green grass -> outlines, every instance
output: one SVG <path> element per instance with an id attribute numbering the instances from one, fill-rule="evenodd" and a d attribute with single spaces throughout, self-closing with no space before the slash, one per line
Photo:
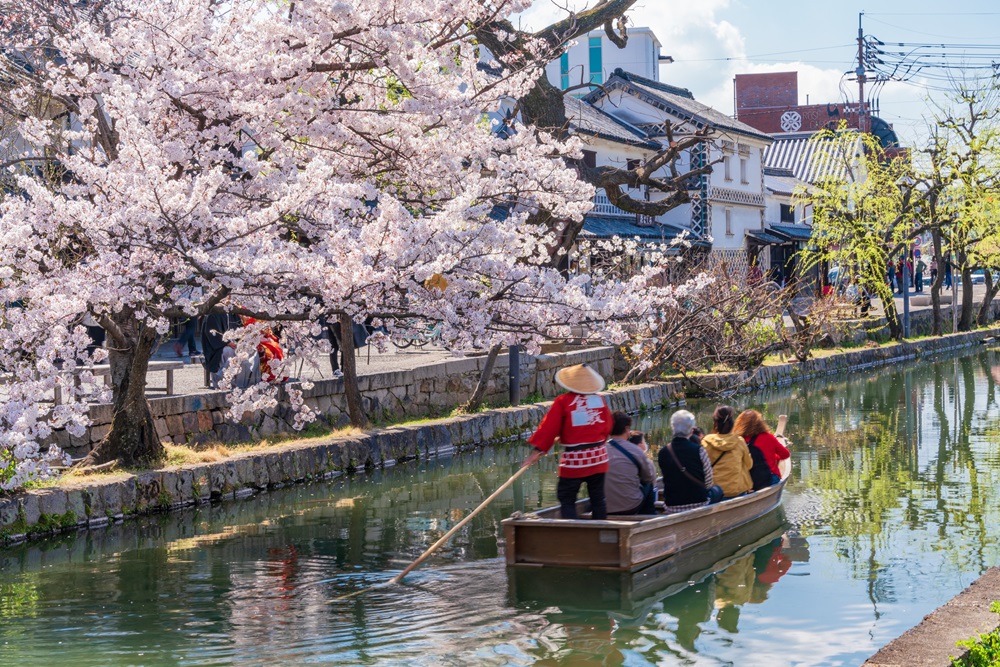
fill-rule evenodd
<path id="1" fill-rule="evenodd" d="M 995 630 L 990 633 L 982 634 L 970 639 L 957 642 L 958 647 L 968 649 L 968 654 L 962 658 L 952 658 L 952 666 L 957 667 L 1000 667 L 1000 630 Z M 994 601 L 991 606 L 991 611 L 1000 614 L 1000 602 Z"/>

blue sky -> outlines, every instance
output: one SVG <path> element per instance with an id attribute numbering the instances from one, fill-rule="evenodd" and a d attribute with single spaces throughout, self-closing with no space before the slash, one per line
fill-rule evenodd
<path id="1" fill-rule="evenodd" d="M 983 0 L 954 0 L 949 3 L 920 0 L 841 1 L 830 3 L 807 0 L 640 0 L 629 14 L 634 25 L 651 27 L 663 43 L 663 53 L 675 57 L 676 63 L 660 67 L 661 80 L 689 88 L 699 100 L 727 113 L 733 113 L 733 75 L 740 73 L 776 71 L 799 71 L 800 103 L 821 103 L 838 101 L 857 102 L 857 85 L 843 76 L 856 66 L 858 14 L 864 10 L 863 31 L 887 43 L 927 43 L 957 45 L 995 45 L 990 49 L 966 49 L 966 53 L 991 56 L 1000 64 L 1000 2 Z M 942 83 L 917 76 L 910 84 L 887 82 L 880 95 L 880 116 L 894 125 L 904 143 L 921 142 L 934 109 L 925 101 L 930 96 L 936 103 L 945 103 Z M 535 29 L 566 14 L 550 0 L 539 0 L 520 19 Z M 559 3 L 579 9 L 594 2 L 572 1 Z"/>

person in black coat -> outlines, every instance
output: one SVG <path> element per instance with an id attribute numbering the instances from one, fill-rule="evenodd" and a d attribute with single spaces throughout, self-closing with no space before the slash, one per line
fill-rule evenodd
<path id="1" fill-rule="evenodd" d="M 675 513 L 695 508 L 719 501 L 723 496 L 722 489 L 715 485 L 711 463 L 704 448 L 691 438 L 695 425 L 694 415 L 685 409 L 674 413 L 671 418 L 671 426 L 674 436 L 670 443 L 659 450 L 658 460 L 662 473 L 664 487 L 663 498 L 666 514 Z"/>
<path id="2" fill-rule="evenodd" d="M 210 384 L 212 388 L 218 388 L 226 367 L 235 354 L 236 344 L 222 339 L 225 332 L 242 327 L 242 322 L 240 316 L 227 313 L 213 313 L 204 317 L 202 335 L 202 347 L 205 359 L 204 364 L 210 375 Z M 243 362 L 240 370 L 232 382 L 235 387 L 245 388 L 259 381 L 260 377 L 260 363 L 256 351 L 252 357 Z"/>

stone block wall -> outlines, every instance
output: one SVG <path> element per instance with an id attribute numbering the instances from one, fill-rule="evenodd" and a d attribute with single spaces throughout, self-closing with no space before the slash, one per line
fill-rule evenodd
<path id="1" fill-rule="evenodd" d="M 486 360 L 485 356 L 452 359 L 412 369 L 359 376 L 359 386 L 367 413 L 375 421 L 441 415 L 465 402 L 475 388 Z M 207 442 L 232 442 L 251 441 L 293 432 L 291 408 L 282 400 L 275 409 L 247 416 L 237 423 L 227 417 L 228 406 L 224 391 L 207 391 L 199 394 L 149 399 L 157 431 L 161 440 L 177 444 Z M 587 362 L 610 381 L 613 373 L 613 348 L 604 347 L 529 356 L 520 354 L 521 396 L 550 398 L 562 391 L 554 384 L 554 375 L 559 368 Z M 343 380 L 316 380 L 310 389 L 302 391 L 306 403 L 327 424 L 342 425 L 349 423 Z M 112 417 L 112 405 L 95 405 L 90 408 L 91 426 L 83 437 L 73 437 L 64 431 L 55 431 L 52 441 L 76 457 L 84 456 L 108 433 Z M 508 402 L 508 356 L 502 353 L 496 361 L 485 398 L 487 404 L 500 405 Z"/>
<path id="2" fill-rule="evenodd" d="M 827 357 L 807 360 L 803 363 L 792 363 L 775 366 L 765 366 L 751 372 L 733 373 L 721 373 L 699 379 L 700 387 L 686 386 L 685 391 L 692 396 L 704 390 L 721 391 L 734 387 L 746 390 L 770 386 L 778 386 L 826 375 L 864 369 L 980 344 L 985 339 L 1000 335 L 1000 329 L 989 329 L 924 339 L 894 345 L 848 351 Z"/>
<path id="3" fill-rule="evenodd" d="M 303 443 L 278 445 L 238 454 L 219 462 L 176 466 L 134 474 L 126 473 L 97 477 L 78 486 L 40 489 L 0 498 L 0 544 L 21 541 L 32 536 L 106 525 L 130 516 L 175 509 L 216 500 L 244 498 L 267 489 L 415 459 L 430 459 L 519 438 L 540 423 L 549 402 L 497 409 L 419 424 L 377 430 L 356 436 L 322 438 Z M 612 409 L 632 412 L 674 405 L 683 398 L 680 383 L 666 382 L 632 386 L 604 393 Z"/>

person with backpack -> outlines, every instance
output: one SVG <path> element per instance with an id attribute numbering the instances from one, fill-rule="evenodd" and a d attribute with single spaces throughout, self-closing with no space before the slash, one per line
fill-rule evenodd
<path id="1" fill-rule="evenodd" d="M 753 462 L 750 472 L 754 491 L 779 483 L 781 477 L 778 462 L 790 457 L 790 451 L 775 437 L 759 412 L 752 410 L 746 410 L 737 417 L 733 431 L 744 439 L 747 443 Z"/>
<path id="2" fill-rule="evenodd" d="M 614 412 L 612 416 L 612 427 L 607 449 L 608 453 L 608 470 L 605 480 L 605 491 L 608 515 L 634 515 L 655 513 L 655 492 L 653 484 L 655 480 L 655 467 L 642 448 L 640 443 L 644 442 L 643 433 L 631 432 L 632 418 L 624 412 Z"/>
<path id="3" fill-rule="evenodd" d="M 612 427 L 612 414 L 605 399 L 597 394 L 605 387 L 604 379 L 586 363 L 559 369 L 554 380 L 568 392 L 556 397 L 537 429 L 527 441 L 536 449 L 524 459 L 522 467 L 530 466 L 549 451 L 558 438 L 563 448 L 559 463 L 557 493 L 563 519 L 577 519 L 576 500 L 581 486 L 586 483 L 591 505 L 591 517 L 596 520 L 606 519 L 605 476 L 608 470 L 608 455 L 606 443 Z"/>
<path id="4" fill-rule="evenodd" d="M 702 445 L 710 458 L 715 483 L 722 488 L 725 498 L 737 497 L 753 490 L 753 485 L 750 473 L 753 461 L 746 443 L 743 438 L 733 432 L 735 420 L 735 411 L 731 406 L 719 405 L 713 413 L 713 431 L 702 439 Z"/>

